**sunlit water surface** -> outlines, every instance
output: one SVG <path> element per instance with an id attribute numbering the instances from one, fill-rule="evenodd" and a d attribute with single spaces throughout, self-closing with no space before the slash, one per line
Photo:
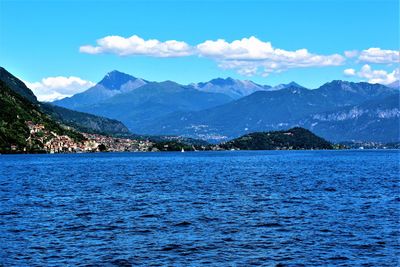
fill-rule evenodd
<path id="1" fill-rule="evenodd" d="M 399 151 L 262 151 L 254 152 L 127 153 L 51 155 L 0 155 L 0 265 L 7 266 L 203 266 L 322 266 L 399 266 L 399 220 L 400 214 Z"/>

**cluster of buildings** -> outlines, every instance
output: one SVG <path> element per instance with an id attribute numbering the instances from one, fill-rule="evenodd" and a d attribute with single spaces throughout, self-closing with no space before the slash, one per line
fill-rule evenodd
<path id="1" fill-rule="evenodd" d="M 117 138 L 96 134 L 92 134 L 82 133 L 85 138 L 85 140 L 78 142 L 66 135 L 58 135 L 57 133 L 47 130 L 43 124 L 37 124 L 31 121 L 26 122 L 30 132 L 29 136 L 26 141 L 29 147 L 38 150 L 43 150 L 49 153 L 72 153 L 95 152 L 100 151 L 121 152 L 125 151 L 138 152 L 156 151 L 157 150 L 149 140 L 140 140 L 125 138 Z"/>
<path id="2" fill-rule="evenodd" d="M 125 151 L 136 152 L 142 152 L 157 151 L 154 147 L 152 142 L 148 140 L 141 140 L 125 138 L 118 138 L 107 136 L 96 134 L 91 134 L 83 133 L 84 137 L 88 140 L 85 142 L 87 147 L 91 145 L 96 146 L 97 151 L 100 151 L 104 149 L 111 152 L 121 152 Z"/>

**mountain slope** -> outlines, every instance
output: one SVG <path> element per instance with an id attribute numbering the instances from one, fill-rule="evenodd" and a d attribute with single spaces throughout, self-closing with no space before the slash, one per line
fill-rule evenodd
<path id="1" fill-rule="evenodd" d="M 267 90 L 271 87 L 259 85 L 251 81 L 247 80 L 244 81 L 233 79 L 229 77 L 225 79 L 221 78 L 217 78 L 204 83 L 203 82 L 192 84 L 190 85 L 194 88 L 200 91 L 205 92 L 218 93 L 225 94 L 234 99 L 237 99 L 251 94 L 257 91 L 262 91 Z"/>
<path id="2" fill-rule="evenodd" d="M 293 88 L 306 88 L 302 86 L 293 81 L 287 84 L 280 84 L 273 87 L 268 88 L 268 91 L 273 91 L 280 90 L 292 87 Z"/>
<path id="3" fill-rule="evenodd" d="M 276 91 L 288 88 L 295 88 L 304 89 L 306 88 L 294 82 L 291 82 L 287 84 L 280 84 L 276 86 L 272 87 L 268 85 L 261 85 L 253 82 L 249 80 L 239 80 L 228 77 L 227 79 L 219 78 L 213 79 L 207 82 L 203 82 L 190 84 L 195 89 L 205 92 L 221 93 L 229 96 L 234 99 L 238 99 L 252 94 L 258 91 Z"/>
<path id="4" fill-rule="evenodd" d="M 336 80 L 326 83 L 317 89 L 316 93 L 330 100 L 334 106 L 343 106 L 359 104 L 365 101 L 385 97 L 392 94 L 396 92 L 396 90 L 380 84 L 372 84 L 364 82 L 359 82 L 359 83 Z"/>
<path id="5" fill-rule="evenodd" d="M 53 102 L 55 105 L 71 109 L 80 110 L 81 106 L 82 107 L 99 103 L 119 94 L 131 91 L 136 89 L 148 83 L 147 81 L 143 80 L 121 72 L 115 70 L 110 72 L 98 83 L 94 86 L 83 92 L 70 97 L 59 100 Z"/>
<path id="6" fill-rule="evenodd" d="M 11 90 L 12 90 L 16 93 L 24 97 L 32 103 L 38 103 L 38 101 L 36 97 L 31 90 L 27 88 L 25 84 L 20 80 L 10 73 L 5 69 L 2 67 L 0 67 L 0 80 L 7 84 Z"/>
<path id="7" fill-rule="evenodd" d="M 223 139 L 233 138 L 249 132 L 284 129 L 298 125 L 304 119 L 312 115 L 360 104 L 366 101 L 384 99 L 394 94 L 396 90 L 378 84 L 356 83 L 333 81 L 322 86 L 318 89 L 312 90 L 296 87 L 292 87 L 276 91 L 267 92 L 263 91 L 256 92 L 248 96 L 224 105 L 197 112 L 180 112 L 156 120 L 153 124 L 147 125 L 146 133 L 153 134 L 172 134 L 217 141 Z M 336 136 L 341 135 L 338 127 Z"/>
<path id="8" fill-rule="evenodd" d="M 141 134 L 148 124 L 151 123 L 158 118 L 177 111 L 196 111 L 220 105 L 231 101 L 231 98 L 223 94 L 201 92 L 190 87 L 180 85 L 170 81 L 158 83 L 153 82 L 129 92 L 117 95 L 102 102 L 97 104 L 78 108 L 81 111 L 120 120 L 133 132 Z"/>
<path id="9" fill-rule="evenodd" d="M 26 98 L 13 91 L 6 83 L 0 80 L 0 153 L 19 152 L 38 152 L 43 150 L 43 142 L 36 140 L 29 140 L 30 132 L 28 125 L 28 122 L 40 125 L 46 130 L 61 135 L 66 135 L 77 141 L 83 139 L 83 136 L 76 132 L 62 127 L 42 112 L 36 104 L 32 103 Z"/>
<path id="10" fill-rule="evenodd" d="M 395 81 L 387 85 L 388 87 L 396 89 L 400 89 L 400 81 L 398 80 L 396 81 Z"/>
<path id="11" fill-rule="evenodd" d="M 338 142 L 343 141 L 363 141 L 388 142 L 398 142 L 400 139 L 400 113 L 399 102 L 400 96 L 398 92 L 392 95 L 382 98 L 370 100 L 358 105 L 342 108 L 334 111 L 315 114 L 299 122 L 299 124 L 328 139 L 333 140 Z"/>
<path id="12" fill-rule="evenodd" d="M 72 127 L 82 132 L 89 133 L 94 133 L 110 135 L 127 135 L 131 133 L 126 126 L 119 121 L 103 117 L 81 112 L 71 110 L 46 103 L 42 103 L 41 106 L 42 110 L 47 114 L 48 114 L 55 120 Z"/>
<path id="13" fill-rule="evenodd" d="M 286 128 L 292 120 L 299 119 L 314 112 L 324 110 L 326 103 L 316 98 L 311 90 L 296 88 L 288 88 L 277 91 L 265 92 L 258 91 L 253 94 L 230 103 L 206 110 L 195 112 L 173 114 L 159 119 L 147 128 L 148 133 L 159 134 L 163 132 L 166 134 L 181 134 L 189 136 L 195 136 L 198 138 L 205 138 L 209 135 L 219 139 L 236 137 L 247 132 L 253 132 L 267 130 Z"/>

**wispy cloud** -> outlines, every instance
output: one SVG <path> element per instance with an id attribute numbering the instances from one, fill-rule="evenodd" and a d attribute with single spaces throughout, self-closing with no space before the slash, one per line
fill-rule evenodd
<path id="1" fill-rule="evenodd" d="M 24 81 L 28 88 L 32 90 L 37 97 L 39 101 L 44 101 L 48 102 L 63 98 L 68 97 L 80 92 L 84 91 L 95 84 L 93 82 L 81 79 L 82 78 L 72 76 L 68 77 L 59 76 L 55 77 L 50 77 L 44 78 L 38 82 L 30 82 Z"/>
<path id="2" fill-rule="evenodd" d="M 348 69 L 344 70 L 344 74 L 347 76 L 357 76 L 371 83 L 389 84 L 395 82 L 395 81 L 400 79 L 400 68 L 397 68 L 391 72 L 390 72 L 383 70 L 373 70 L 371 66 L 365 63 L 359 71 L 357 71 L 354 69 Z"/>

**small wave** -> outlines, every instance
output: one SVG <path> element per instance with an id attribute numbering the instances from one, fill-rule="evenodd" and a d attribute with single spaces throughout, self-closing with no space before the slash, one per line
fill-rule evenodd
<path id="1" fill-rule="evenodd" d="M 175 250 L 179 250 L 183 247 L 181 245 L 177 244 L 169 244 L 165 245 L 162 249 L 161 247 L 161 251 L 168 251 Z"/>
<path id="2" fill-rule="evenodd" d="M 187 221 L 182 221 L 182 222 L 175 224 L 174 225 L 174 226 L 181 227 L 187 226 L 191 225 L 191 223 Z"/>

